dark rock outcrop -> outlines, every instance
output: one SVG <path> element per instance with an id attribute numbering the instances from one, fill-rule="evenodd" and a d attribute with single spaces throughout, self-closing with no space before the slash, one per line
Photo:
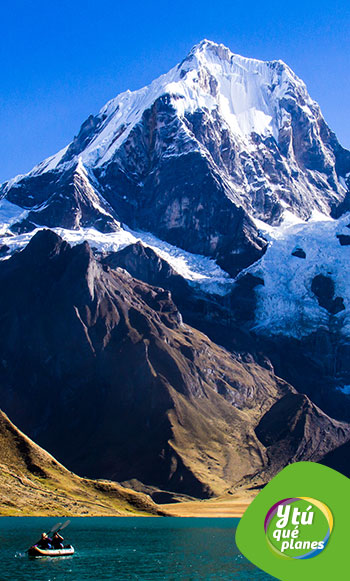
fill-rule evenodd
<path id="1" fill-rule="evenodd" d="M 255 276 L 250 273 L 248 273 L 239 277 L 228 297 L 225 297 L 225 302 L 229 304 L 229 307 L 233 314 L 236 322 L 241 325 L 253 320 L 254 320 L 256 304 L 256 299 L 255 288 L 261 285 L 264 285 L 264 281 L 262 278 Z"/>
<path id="2" fill-rule="evenodd" d="M 5 244 L 0 244 L 0 257 L 2 257 L 6 255 L 10 249 L 10 247 Z"/>
<path id="3" fill-rule="evenodd" d="M 349 246 L 350 244 L 350 236 L 348 235 L 338 234 L 337 237 L 341 246 Z"/>
<path id="4" fill-rule="evenodd" d="M 292 255 L 298 258 L 304 259 L 306 258 L 306 254 L 304 250 L 301 248 L 298 247 L 293 250 Z"/>
<path id="5" fill-rule="evenodd" d="M 312 281 L 311 286 L 311 290 L 317 297 L 320 306 L 325 308 L 330 314 L 334 315 L 345 309 L 343 297 L 334 297 L 335 291 L 335 286 L 333 281 L 331 277 L 320 274 L 315 276 Z"/>

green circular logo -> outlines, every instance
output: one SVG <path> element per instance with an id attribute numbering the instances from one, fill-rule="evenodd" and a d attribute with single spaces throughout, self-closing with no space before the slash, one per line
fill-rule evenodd
<path id="1" fill-rule="evenodd" d="M 328 506 L 316 499 L 305 497 L 297 497 L 295 498 L 287 498 L 279 501 L 270 508 L 265 518 L 264 527 L 267 541 L 271 549 L 283 558 L 294 559 L 306 559 L 314 557 L 321 553 L 327 545 L 333 528 L 333 516 Z"/>

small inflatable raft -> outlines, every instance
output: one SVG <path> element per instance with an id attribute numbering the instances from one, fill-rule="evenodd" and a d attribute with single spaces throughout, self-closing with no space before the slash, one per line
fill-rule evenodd
<path id="1" fill-rule="evenodd" d="M 74 548 L 70 545 L 60 549 L 42 549 L 35 545 L 28 549 L 28 555 L 31 557 L 58 557 L 69 556 L 74 554 Z"/>

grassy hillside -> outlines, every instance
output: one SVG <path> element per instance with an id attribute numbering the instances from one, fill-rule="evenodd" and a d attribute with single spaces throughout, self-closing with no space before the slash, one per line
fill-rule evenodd
<path id="1" fill-rule="evenodd" d="M 161 514 L 158 508 L 145 494 L 139 493 L 126 489 L 115 483 L 107 481 L 97 481 L 81 478 L 66 469 L 49 454 L 18 430 L 5 414 L 0 411 L 0 516 L 113 516 L 152 515 Z"/>

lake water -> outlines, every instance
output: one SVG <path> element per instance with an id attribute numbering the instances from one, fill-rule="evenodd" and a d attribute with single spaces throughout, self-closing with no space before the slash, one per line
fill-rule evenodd
<path id="1" fill-rule="evenodd" d="M 252 566 L 239 552 L 233 539 L 239 519 L 161 518 L 75 518 L 64 532 L 65 540 L 73 544 L 77 552 L 73 557 L 29 559 L 24 551 L 39 538 L 42 531 L 50 529 L 57 520 L 50 518 L 18 518 L 0 517 L 0 581 L 94 581 L 117 580 L 171 581 L 180 580 L 192 581 L 205 580 L 253 580 L 266 581 L 274 579 Z"/>

